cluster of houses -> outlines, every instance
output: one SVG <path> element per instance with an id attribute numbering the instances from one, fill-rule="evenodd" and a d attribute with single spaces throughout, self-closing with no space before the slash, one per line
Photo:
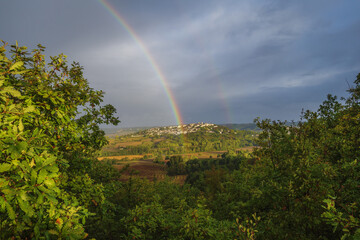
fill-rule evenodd
<path id="1" fill-rule="evenodd" d="M 161 135 L 170 134 L 175 135 L 186 134 L 199 131 L 202 128 L 206 127 L 210 127 L 214 128 L 218 127 L 217 125 L 209 123 L 205 123 L 201 122 L 199 123 L 183 124 L 174 126 L 160 127 L 153 128 L 145 130 L 146 134 L 151 136 L 152 135 Z"/>

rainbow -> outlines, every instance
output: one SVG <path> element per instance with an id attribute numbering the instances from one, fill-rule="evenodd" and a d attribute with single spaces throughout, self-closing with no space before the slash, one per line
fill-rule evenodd
<path id="1" fill-rule="evenodd" d="M 211 55 L 206 57 L 210 60 L 210 64 L 211 68 L 213 77 L 216 78 L 217 87 L 218 91 L 218 94 L 217 94 L 221 103 L 222 103 L 222 107 L 224 111 L 224 116 L 226 116 L 226 119 L 228 123 L 232 123 L 234 122 L 233 119 L 231 112 L 231 108 L 229 103 L 227 100 L 225 93 L 224 85 L 219 78 L 219 72 L 216 66 L 215 61 L 213 56 Z"/>
<path id="2" fill-rule="evenodd" d="M 203 51 L 204 58 L 208 60 L 209 68 L 209 73 L 210 71 L 212 77 L 216 80 L 217 88 L 217 94 L 219 101 L 222 105 L 223 112 L 226 117 L 227 123 L 233 123 L 234 119 L 231 113 L 231 107 L 229 102 L 226 97 L 224 85 L 221 80 L 219 76 L 220 76 L 217 65 L 215 61 L 214 55 L 211 52 L 204 48 Z M 204 46 L 207 44 L 203 44 L 203 42 L 198 41 L 198 45 L 200 46 Z"/>
<path id="3" fill-rule="evenodd" d="M 163 87 L 169 100 L 171 108 L 174 114 L 176 122 L 182 129 L 183 120 L 177 103 L 176 102 L 174 95 L 169 86 L 166 79 L 159 66 L 153 57 L 150 52 L 146 47 L 146 46 L 135 32 L 131 27 L 114 7 L 106 0 L 98 0 L 101 5 L 114 17 L 129 34 L 138 45 L 145 55 L 145 56 L 149 62 L 160 80 Z"/>

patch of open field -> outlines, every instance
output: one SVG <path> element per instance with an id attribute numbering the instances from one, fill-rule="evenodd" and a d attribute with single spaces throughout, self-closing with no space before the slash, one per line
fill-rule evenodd
<path id="1" fill-rule="evenodd" d="M 173 155 L 180 155 L 188 159 L 197 158 L 216 158 L 226 152 L 227 151 L 213 151 L 209 152 L 200 152 L 194 153 L 176 154 Z M 134 160 L 141 159 L 145 157 L 147 157 L 151 158 L 152 156 L 152 154 L 147 154 L 145 155 L 131 155 L 111 156 L 101 157 L 97 158 L 100 160 L 109 159 L 123 160 L 126 158 L 129 160 Z M 248 146 L 250 147 L 245 147 L 237 149 L 237 151 L 246 151 L 251 152 L 253 151 L 255 147 L 253 146 Z"/>
<path id="2" fill-rule="evenodd" d="M 115 147 L 125 147 L 134 146 L 138 146 L 142 144 L 142 142 L 140 141 L 135 141 L 131 142 L 122 142 L 115 144 Z"/>
<path id="3" fill-rule="evenodd" d="M 155 143 L 161 141 L 165 139 L 158 139 L 154 140 L 150 138 L 134 137 L 128 137 L 128 138 L 120 140 L 116 139 L 107 139 L 109 140 L 109 144 L 103 148 L 106 150 L 111 151 L 115 151 L 120 148 L 124 148 L 129 147 L 139 146 L 143 144 L 154 142 Z"/>
<path id="4" fill-rule="evenodd" d="M 123 172 L 121 177 L 120 180 L 122 181 L 126 181 L 132 176 L 136 176 L 141 178 L 145 178 L 151 181 L 155 180 L 159 181 L 163 180 L 168 177 L 166 171 L 166 166 L 163 164 L 153 163 L 152 159 L 148 159 L 146 160 L 140 160 L 129 162 L 128 161 L 129 167 L 127 170 Z M 183 175 L 179 176 L 169 177 L 175 182 L 180 184 L 184 184 L 186 177 L 186 175 Z M 123 165 L 116 165 L 114 166 L 120 170 L 125 166 Z"/>

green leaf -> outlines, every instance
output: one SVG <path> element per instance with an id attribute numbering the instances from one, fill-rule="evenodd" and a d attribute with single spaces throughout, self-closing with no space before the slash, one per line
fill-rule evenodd
<path id="1" fill-rule="evenodd" d="M 28 147 L 28 143 L 26 141 L 22 141 L 18 144 L 17 144 L 16 148 L 18 149 L 18 152 L 22 154 L 27 151 Z"/>
<path id="2" fill-rule="evenodd" d="M 45 169 L 41 169 L 38 175 L 37 182 L 37 184 L 41 184 L 45 179 L 47 177 L 48 173 Z"/>
<path id="3" fill-rule="evenodd" d="M 23 211 L 31 217 L 32 216 L 34 212 L 32 208 L 27 201 L 24 201 L 20 198 L 17 199 L 20 207 L 22 211 Z"/>
<path id="4" fill-rule="evenodd" d="M 28 107 L 24 109 L 24 113 L 34 112 L 35 111 L 35 107 L 32 105 L 30 106 L 28 106 Z"/>
<path id="5" fill-rule="evenodd" d="M 39 191 L 49 194 L 47 193 L 50 193 L 50 190 L 46 188 L 42 185 L 41 185 L 37 187 Z"/>
<path id="6" fill-rule="evenodd" d="M 18 68 L 24 65 L 24 63 L 20 61 L 15 63 L 10 67 L 9 71 L 10 69 L 10 71 Z"/>
<path id="7" fill-rule="evenodd" d="M 55 173 L 59 171 L 59 168 L 55 165 L 51 165 L 53 166 L 47 166 L 45 169 L 51 172 Z"/>
<path id="8" fill-rule="evenodd" d="M 23 119 L 20 119 L 18 128 L 20 132 L 23 132 L 24 128 L 24 126 L 22 120 Z"/>
<path id="9" fill-rule="evenodd" d="M 3 197 L 0 197 L 0 210 L 4 211 L 5 209 L 5 201 Z"/>
<path id="10" fill-rule="evenodd" d="M 44 195 L 43 194 L 39 194 L 37 199 L 36 202 L 38 204 L 42 204 L 44 199 Z"/>
<path id="11" fill-rule="evenodd" d="M 33 137 L 37 136 L 39 132 L 39 128 L 35 128 L 35 130 L 33 132 L 32 137 Z"/>
<path id="12" fill-rule="evenodd" d="M 9 183 L 10 182 L 4 179 L 5 178 L 0 178 L 0 188 L 4 188 L 3 187 L 8 185 Z"/>
<path id="13" fill-rule="evenodd" d="M 37 176 L 37 172 L 36 171 L 32 169 L 31 172 L 31 185 L 34 185 L 36 181 Z"/>
<path id="14" fill-rule="evenodd" d="M 19 195 L 22 200 L 27 201 L 28 199 L 28 197 L 25 191 L 20 191 Z"/>
<path id="15" fill-rule="evenodd" d="M 59 202 L 58 201 L 55 197 L 51 195 L 48 195 L 46 196 L 49 201 L 53 204 L 55 205 Z M 56 210 L 55 212 L 52 214 L 56 214 Z M 51 212 L 51 209 L 50 210 Z"/>
<path id="16" fill-rule="evenodd" d="M 16 159 L 14 160 L 11 161 L 11 162 L 14 166 L 18 166 L 20 163 L 20 161 Z"/>
<path id="17" fill-rule="evenodd" d="M 11 87 L 5 87 L 0 93 L 3 92 L 7 93 L 15 97 L 20 97 L 21 95 L 21 93 L 20 92 L 16 90 Z"/>
<path id="18" fill-rule="evenodd" d="M 53 179 L 48 179 L 44 181 L 44 184 L 50 189 L 51 189 L 55 187 L 55 183 Z"/>
<path id="19" fill-rule="evenodd" d="M 11 166 L 11 164 L 7 163 L 2 163 L 4 164 L 0 164 L 0 174 L 1 172 L 5 172 L 9 170 L 10 170 Z"/>
<path id="20" fill-rule="evenodd" d="M 56 161 L 57 158 L 54 156 L 49 156 L 51 157 L 47 157 L 43 163 L 43 167 L 44 166 L 48 165 Z"/>
<path id="21" fill-rule="evenodd" d="M 22 74 L 28 72 L 28 70 L 24 69 L 26 70 L 20 70 L 22 71 L 16 70 L 11 73 L 16 74 Z"/>
<path id="22" fill-rule="evenodd" d="M 28 162 L 29 161 L 24 160 L 20 162 L 19 165 L 21 169 L 22 169 L 24 173 L 29 173 L 31 170 L 30 166 Z"/>
<path id="23" fill-rule="evenodd" d="M 30 168 L 33 168 L 35 166 L 35 162 L 33 157 L 31 161 L 29 164 Z"/>
<path id="24" fill-rule="evenodd" d="M 14 211 L 11 205 L 7 202 L 5 202 L 6 210 L 7 208 L 8 215 L 11 220 L 14 220 L 16 216 Z"/>

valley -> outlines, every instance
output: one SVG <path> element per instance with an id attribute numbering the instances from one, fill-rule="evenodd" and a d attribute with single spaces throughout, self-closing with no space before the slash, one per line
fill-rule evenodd
<path id="1" fill-rule="evenodd" d="M 245 147 L 250 147 L 255 145 L 254 141 L 259 132 L 251 130 L 235 130 L 219 125 L 207 123 L 194 123 L 192 124 L 186 124 L 179 126 L 157 127 L 148 129 L 125 135 L 112 135 L 108 138 L 109 144 L 105 146 L 100 154 L 101 157 L 135 155 L 144 155 L 148 154 L 159 158 L 174 154 L 186 154 L 203 152 L 232 151 Z"/>
<path id="2" fill-rule="evenodd" d="M 185 163 L 195 159 L 208 160 L 221 159 L 228 151 L 234 155 L 241 152 L 251 152 L 254 147 L 254 138 L 258 133 L 250 130 L 235 130 L 223 126 L 207 123 L 193 123 L 179 126 L 157 127 L 146 129 L 124 135 L 117 135 L 113 133 L 108 137 L 109 144 L 103 148 L 101 155 L 98 159 L 102 161 L 107 161 L 117 169 L 121 170 L 127 168 L 121 175 L 121 181 L 127 181 L 130 177 L 134 176 L 147 179 L 151 181 L 156 180 L 163 180 L 168 177 L 171 181 L 184 185 L 187 175 L 185 174 L 177 174 L 174 176 L 168 176 L 167 163 L 171 157 L 180 157 Z"/>

